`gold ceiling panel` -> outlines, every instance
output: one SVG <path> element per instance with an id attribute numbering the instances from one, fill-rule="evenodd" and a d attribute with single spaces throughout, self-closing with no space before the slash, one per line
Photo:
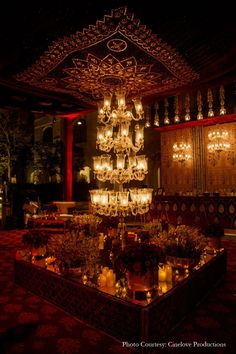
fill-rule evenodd
<path id="1" fill-rule="evenodd" d="M 133 97 L 139 95 L 143 97 L 164 92 L 171 89 L 185 85 L 197 79 L 198 75 L 188 66 L 184 60 L 175 50 L 165 43 L 137 20 L 132 13 L 128 13 L 127 8 L 123 7 L 112 11 L 111 15 L 107 16 L 101 21 L 97 21 L 95 26 L 90 26 L 82 31 L 68 37 L 64 37 L 53 43 L 37 62 L 23 72 L 16 75 L 16 79 L 25 83 L 42 89 L 70 95 L 91 104 L 102 98 L 102 92 L 109 90 L 115 90 L 120 87 L 126 90 L 127 96 Z"/>

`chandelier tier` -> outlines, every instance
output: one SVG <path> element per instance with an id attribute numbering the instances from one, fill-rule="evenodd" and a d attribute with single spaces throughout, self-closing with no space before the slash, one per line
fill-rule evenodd
<path id="1" fill-rule="evenodd" d="M 103 189 L 91 190 L 90 192 L 92 205 L 98 214 L 109 216 L 122 216 L 142 214 L 146 213 L 149 209 L 152 198 L 152 189 L 148 188 L 136 188 L 124 189 L 123 184 L 128 183 L 132 180 L 143 181 L 148 171 L 148 167 L 146 155 L 136 155 L 144 146 L 144 126 L 137 124 L 132 128 L 133 121 L 138 121 L 144 118 L 144 113 L 140 97 L 133 99 L 135 114 L 132 111 L 132 107 L 127 109 L 124 91 L 115 92 L 117 107 L 113 109 L 112 102 L 113 97 L 112 93 L 105 93 L 103 104 L 99 103 L 98 108 L 98 121 L 96 145 L 97 149 L 107 153 L 112 151 L 114 155 L 114 159 L 110 154 L 103 154 L 99 156 L 93 156 L 94 175 L 99 181 L 104 182 L 108 181 L 119 186 L 118 191 L 111 191 Z"/>
<path id="2" fill-rule="evenodd" d="M 104 155 L 93 157 L 94 163 L 94 174 L 98 180 L 104 182 L 109 180 L 110 182 L 115 183 L 121 184 L 130 182 L 130 180 L 137 180 L 142 181 L 147 173 L 147 160 L 145 156 L 146 155 L 132 156 L 124 154 L 117 154 L 116 163 L 116 168 L 113 168 L 113 160 L 111 160 L 111 155 Z"/>
<path id="3" fill-rule="evenodd" d="M 140 98 L 134 98 L 133 100 L 135 108 L 136 114 L 137 115 L 133 115 L 132 110 L 126 110 L 126 106 L 125 91 L 119 91 L 115 93 L 117 101 L 117 108 L 111 110 L 112 100 L 113 96 L 111 92 L 104 94 L 104 101 L 98 104 L 98 112 L 99 110 L 98 119 L 99 123 L 107 124 L 110 122 L 112 126 L 116 126 L 116 125 L 132 121 L 133 120 L 137 121 L 143 119 L 143 115 L 144 113 L 142 105 Z"/>
<path id="4" fill-rule="evenodd" d="M 191 159 L 191 145 L 183 142 L 179 142 L 181 143 L 175 143 L 173 146 L 173 161 L 181 162 L 182 163 Z"/>
<path id="5" fill-rule="evenodd" d="M 120 216 L 124 217 L 128 215 L 134 215 L 147 213 L 149 209 L 150 204 L 152 200 L 152 189 L 148 188 L 130 188 L 129 190 L 125 190 L 118 192 L 114 191 L 110 191 L 102 189 L 92 190 L 90 191 L 91 199 L 92 204 L 96 210 L 97 213 L 107 216 L 111 216 L 113 217 Z"/>
<path id="6" fill-rule="evenodd" d="M 118 126 L 117 131 L 113 127 L 113 125 L 107 124 L 105 126 L 101 126 L 101 125 L 97 127 L 97 139 L 96 143 L 98 148 L 103 151 L 108 152 L 113 148 L 115 153 L 125 153 L 123 152 L 129 153 L 132 151 L 136 153 L 144 146 L 144 142 L 143 133 L 144 127 L 137 124 L 135 126 L 135 141 L 133 144 L 132 137 L 130 130 L 130 122 L 122 122 L 115 125 Z"/>
<path id="7" fill-rule="evenodd" d="M 209 142 L 207 146 L 209 152 L 212 153 L 219 153 L 223 151 L 228 151 L 230 148 L 229 138 L 229 134 L 228 131 L 218 127 L 217 125 L 215 130 L 211 130 L 208 134 L 208 138 Z"/>

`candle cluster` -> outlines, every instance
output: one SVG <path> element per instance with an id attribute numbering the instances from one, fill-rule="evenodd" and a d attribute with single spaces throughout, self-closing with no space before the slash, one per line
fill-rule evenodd
<path id="1" fill-rule="evenodd" d="M 159 264 L 158 269 L 158 280 L 159 288 L 158 286 L 159 295 L 163 295 L 162 294 L 167 292 L 172 286 L 172 277 L 173 275 L 172 268 L 170 265 L 166 264 Z"/>
<path id="2" fill-rule="evenodd" d="M 158 281 L 161 282 L 172 282 L 172 267 L 170 265 L 164 264 L 159 264 L 158 269 Z"/>
<path id="3" fill-rule="evenodd" d="M 102 272 L 99 276 L 98 279 L 98 286 L 101 288 L 106 287 L 111 288 L 115 286 L 116 278 L 116 274 L 112 271 L 114 270 L 107 268 L 109 267 L 103 267 Z"/>

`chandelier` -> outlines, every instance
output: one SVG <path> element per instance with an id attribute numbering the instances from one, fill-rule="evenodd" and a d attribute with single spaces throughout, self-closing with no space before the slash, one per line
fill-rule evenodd
<path id="1" fill-rule="evenodd" d="M 173 161 L 179 162 L 182 163 L 191 159 L 191 145 L 183 142 L 179 142 L 181 143 L 175 143 L 173 146 Z"/>
<path id="2" fill-rule="evenodd" d="M 98 120 L 96 148 L 106 153 L 98 156 L 93 156 L 93 162 L 94 174 L 97 179 L 102 182 L 108 181 L 114 184 L 116 190 L 111 191 L 103 189 L 90 190 L 91 202 L 97 213 L 108 216 L 121 216 L 143 214 L 148 211 L 152 198 L 152 189 L 148 188 L 134 188 L 124 189 L 123 184 L 128 183 L 132 180 L 143 181 L 148 171 L 147 159 L 145 155 L 136 155 L 144 146 L 144 127 L 136 123 L 133 128 L 132 123 L 143 119 L 144 113 L 140 97 L 133 99 L 135 114 L 132 111 L 132 106 L 127 107 L 125 97 L 125 92 L 119 90 L 115 95 L 117 105 L 114 109 L 112 103 L 113 96 L 112 93 L 105 93 L 103 103 L 98 105 Z M 112 150 L 114 158 L 110 153 Z"/>
<path id="3" fill-rule="evenodd" d="M 228 131 L 218 127 L 217 125 L 215 130 L 211 130 L 208 134 L 208 138 L 209 142 L 207 146 L 209 152 L 212 153 L 219 153 L 223 151 L 228 151 L 230 148 L 229 138 L 229 134 Z"/>
<path id="4" fill-rule="evenodd" d="M 152 200 L 152 188 L 131 188 L 127 190 L 125 189 L 121 191 L 109 191 L 104 189 L 92 190 L 90 192 L 91 198 L 91 202 L 97 213 L 102 215 L 109 216 L 120 216 L 124 217 L 128 215 L 134 215 L 147 213 L 149 209 L 150 204 Z"/>

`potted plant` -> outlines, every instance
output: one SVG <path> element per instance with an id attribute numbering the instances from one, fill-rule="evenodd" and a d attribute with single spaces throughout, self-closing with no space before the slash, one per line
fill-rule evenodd
<path id="1" fill-rule="evenodd" d="M 181 268 L 186 269 L 190 268 L 194 266 L 199 262 L 201 254 L 206 246 L 205 238 L 197 228 L 189 226 L 181 225 L 176 227 L 172 227 L 170 231 L 160 236 L 160 242 L 166 257 L 166 261 L 171 265 L 176 268 Z"/>
<path id="2" fill-rule="evenodd" d="M 61 273 L 65 274 L 72 273 L 78 273 L 82 271 L 81 268 L 82 267 L 87 271 L 89 270 L 92 274 L 92 268 L 94 268 L 99 256 L 98 241 L 98 237 L 88 236 L 90 235 L 85 235 L 81 238 L 80 232 L 76 232 L 72 230 L 62 237 L 55 240 L 54 245 L 49 252 L 55 256 L 58 265 L 60 269 Z"/>
<path id="3" fill-rule="evenodd" d="M 49 251 L 51 255 L 52 253 L 55 257 L 61 273 L 64 274 L 68 273 L 71 268 L 79 268 L 84 264 L 84 260 L 81 254 L 79 246 L 79 241 L 77 237 L 72 236 L 76 234 L 71 233 L 67 233 L 67 234 L 60 238 L 56 240 L 56 241 L 53 247 Z"/>
<path id="4" fill-rule="evenodd" d="M 33 229 L 28 231 L 22 235 L 22 241 L 25 246 L 30 249 L 31 255 L 31 261 L 36 265 L 44 267 L 45 265 L 45 256 L 47 251 L 46 247 L 48 244 L 49 238 L 48 234 L 43 231 L 39 230 L 35 230 Z"/>
<path id="5" fill-rule="evenodd" d="M 140 244 L 126 247 L 118 256 L 116 261 L 116 265 L 122 272 L 126 272 L 128 283 L 128 287 L 133 291 L 147 291 L 153 288 L 157 284 L 158 278 L 158 264 L 161 259 L 162 254 L 161 250 L 158 246 L 142 243 L 144 244 Z"/>
<path id="6" fill-rule="evenodd" d="M 33 255 L 44 255 L 46 252 L 46 247 L 48 243 L 49 239 L 49 237 L 47 233 L 43 231 L 39 230 L 35 230 L 33 229 L 28 231 L 22 235 L 22 240 L 23 244 L 30 248 L 32 256 Z"/>
<path id="7" fill-rule="evenodd" d="M 214 222 L 214 223 L 207 225 L 203 231 L 203 233 L 207 239 L 209 247 L 214 248 L 212 249 L 217 249 L 221 248 L 221 240 L 224 235 L 224 230 L 220 223 Z"/>

